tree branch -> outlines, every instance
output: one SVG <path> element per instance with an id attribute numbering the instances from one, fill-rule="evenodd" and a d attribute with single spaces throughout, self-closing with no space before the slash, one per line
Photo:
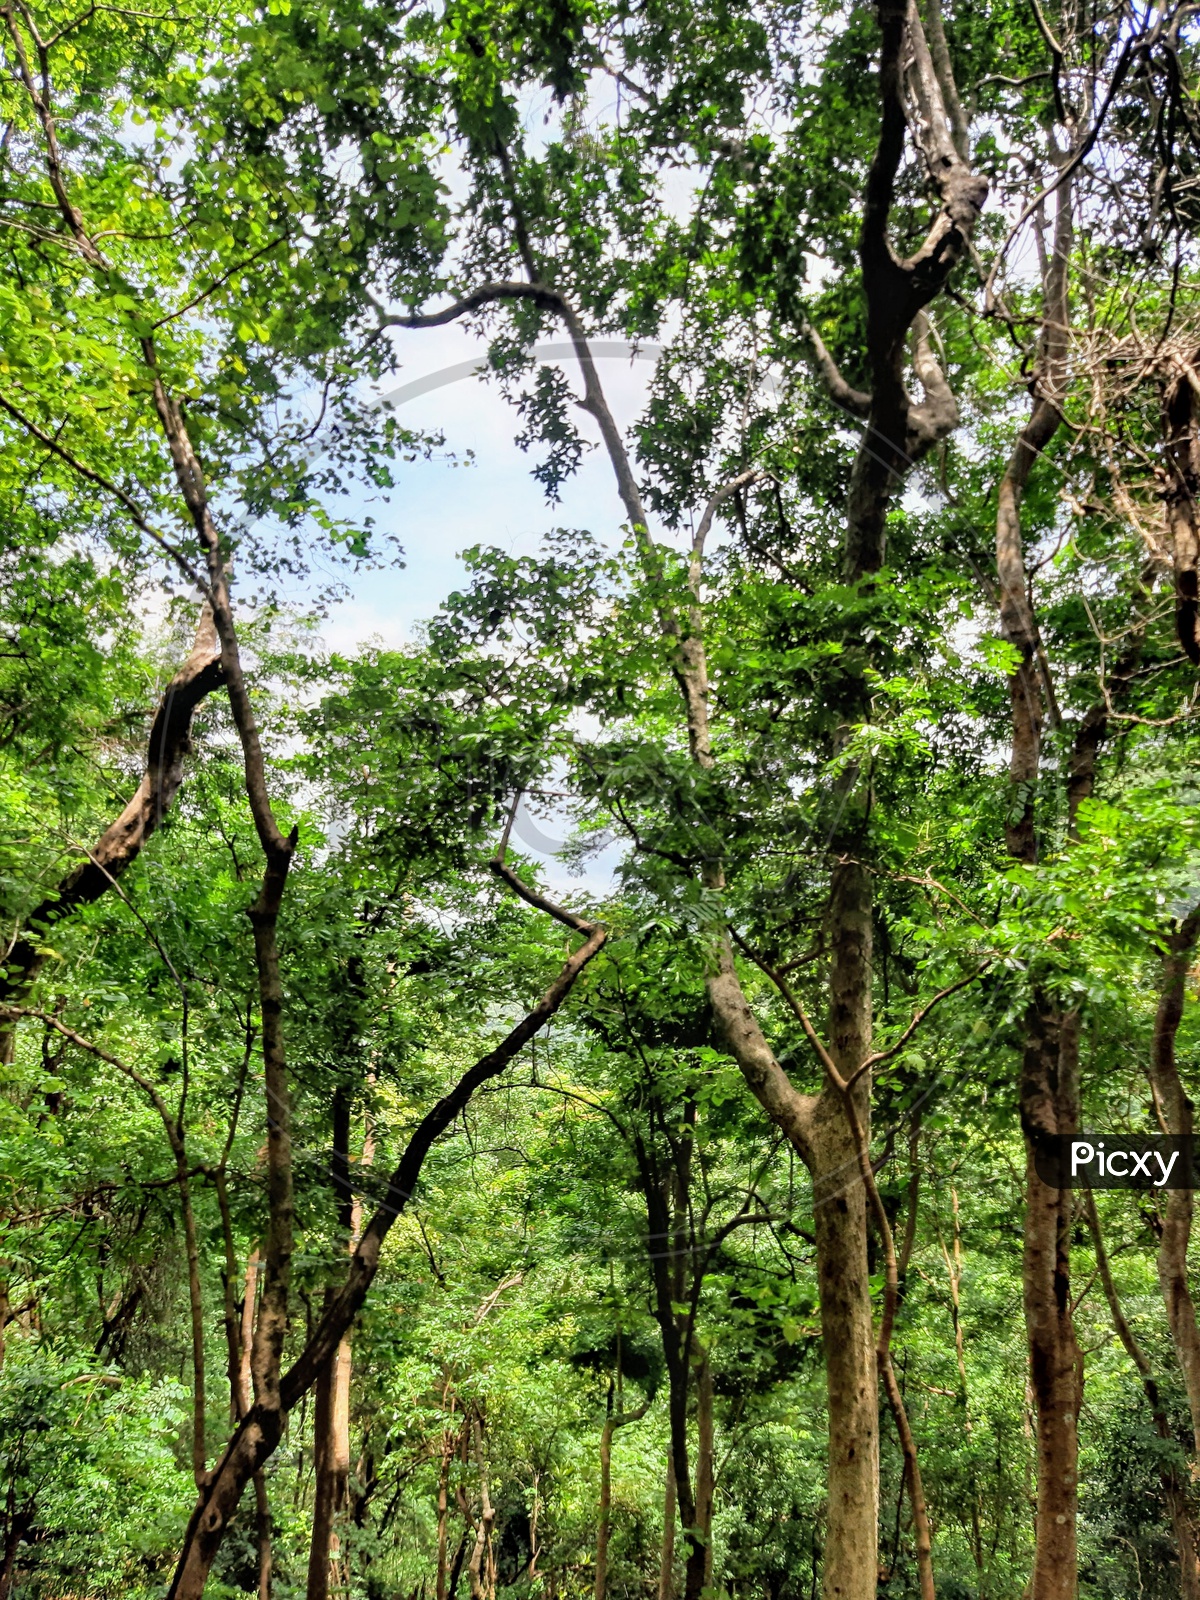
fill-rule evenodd
<path id="1" fill-rule="evenodd" d="M 856 417 L 864 419 L 870 414 L 871 395 L 854 388 L 845 380 L 818 332 L 806 317 L 801 323 L 801 331 L 811 346 L 817 369 L 830 399 L 839 407 Z"/>

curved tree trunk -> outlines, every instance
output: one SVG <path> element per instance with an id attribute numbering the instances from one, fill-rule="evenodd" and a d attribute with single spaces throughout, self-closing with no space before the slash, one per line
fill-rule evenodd
<path id="1" fill-rule="evenodd" d="M 164 691 L 149 731 L 144 774 L 133 797 L 78 864 L 25 916 L 24 926 L 38 933 L 18 934 L 0 969 L 0 1006 L 13 1003 L 30 988 L 44 964 L 44 935 L 52 927 L 101 897 L 136 859 L 169 810 L 182 783 L 185 757 L 190 753 L 194 713 L 205 697 L 223 682 L 224 676 L 211 608 L 203 606 L 190 655 Z M 16 1021 L 0 1027 L 0 1063 L 14 1059 Z"/>

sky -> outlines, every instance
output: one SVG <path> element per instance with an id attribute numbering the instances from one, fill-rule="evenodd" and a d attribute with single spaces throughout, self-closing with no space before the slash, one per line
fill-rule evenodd
<path id="1" fill-rule="evenodd" d="M 457 324 L 430 330 L 398 330 L 395 336 L 400 370 L 381 392 L 399 397 L 394 412 L 400 422 L 445 436 L 445 448 L 431 458 L 396 464 L 397 485 L 385 502 L 358 492 L 337 506 L 348 515 L 367 509 L 381 532 L 393 534 L 403 546 L 405 567 L 336 575 L 349 583 L 349 595 L 332 608 L 320 632 L 330 648 L 347 653 L 374 639 L 391 646 L 412 640 L 416 626 L 435 612 L 441 600 L 462 581 L 461 551 L 475 544 L 495 545 L 515 555 L 535 552 L 545 532 L 556 527 L 586 528 L 603 540 L 619 541 L 623 516 L 609 463 L 599 447 L 586 451 L 578 473 L 563 486 L 561 503 L 551 506 L 531 472 L 538 455 L 524 453 L 512 442 L 522 423 L 495 384 L 454 370 L 485 359 L 486 343 Z M 655 365 L 652 349 L 633 359 L 614 342 L 600 342 L 595 347 L 601 378 L 618 425 L 625 429 L 640 412 Z M 599 434 L 590 416 L 577 414 L 581 435 L 598 445 Z M 578 369 L 568 355 L 559 362 L 578 391 Z M 426 388 L 424 392 L 405 398 L 405 390 Z"/>
<path id="2" fill-rule="evenodd" d="M 368 510 L 380 532 L 394 535 L 404 548 L 404 565 L 352 573 L 315 563 L 317 581 L 336 578 L 350 591 L 332 606 L 319 631 L 328 647 L 346 655 L 373 641 L 392 647 L 413 641 L 420 626 L 465 576 L 460 553 L 475 544 L 495 545 L 512 554 L 536 553 L 544 533 L 556 527 L 581 528 L 614 545 L 621 541 L 624 515 L 596 425 L 586 413 L 578 413 L 579 433 L 597 447 L 586 451 L 579 472 L 562 487 L 560 504 L 550 505 L 532 472 L 538 456 L 524 453 L 513 443 L 522 422 L 495 385 L 461 370 L 486 360 L 486 341 L 455 325 L 429 330 L 395 332 L 399 371 L 380 392 L 392 399 L 398 421 L 445 436 L 445 449 L 432 457 L 395 465 L 396 486 L 385 501 L 355 492 L 332 508 L 347 517 Z M 521 853 L 541 860 L 546 887 L 559 894 L 583 886 L 602 894 L 624 851 L 616 842 L 589 860 L 582 874 L 570 873 L 556 859 L 570 829 L 566 817 L 530 817 L 523 808 L 514 825 L 514 839 Z M 610 406 L 623 431 L 641 411 L 654 370 L 655 348 L 643 350 L 636 359 L 615 341 L 595 341 L 593 351 Z M 542 356 L 562 353 L 559 363 L 579 393 L 578 368 L 560 340 L 537 347 Z M 302 608 L 308 595 L 299 591 L 287 597 Z"/>

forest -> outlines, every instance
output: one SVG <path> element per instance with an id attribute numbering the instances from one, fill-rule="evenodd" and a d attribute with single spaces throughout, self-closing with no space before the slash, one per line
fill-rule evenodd
<path id="1" fill-rule="evenodd" d="M 0 0 L 0 1600 L 1158 1600 L 1200 1600 L 1200 1320 L 1191 1157 L 1200 1039 L 1200 4 L 1165 0 Z M 452 336 L 505 417 L 503 457 L 534 495 L 528 515 L 474 439 L 427 398 Z M 402 635 L 337 623 L 354 594 L 400 595 L 439 551 L 451 576 Z M 467 540 L 427 485 L 477 484 Z"/>

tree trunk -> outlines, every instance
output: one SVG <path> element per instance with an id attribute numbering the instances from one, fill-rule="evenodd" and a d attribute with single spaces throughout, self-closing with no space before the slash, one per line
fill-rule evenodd
<path id="1" fill-rule="evenodd" d="M 648 1402 L 633 1411 L 609 1416 L 603 1424 L 600 1443 L 600 1484 L 594 1592 L 594 1600 L 606 1600 L 608 1551 L 611 1525 L 611 1456 L 613 1435 L 618 1429 L 643 1417 L 648 1409 Z"/>
<path id="2" fill-rule="evenodd" d="M 1166 498 L 1166 520 L 1174 567 L 1176 598 L 1176 629 L 1182 649 L 1193 663 L 1200 665 L 1200 449 L 1197 425 L 1200 413 L 1193 387 L 1196 355 L 1187 363 L 1179 359 L 1176 370 L 1164 386 L 1163 399 L 1168 478 Z"/>
<path id="3" fill-rule="evenodd" d="M 861 1600 L 874 1595 L 877 1575 L 878 1409 L 875 1333 L 872 1320 L 867 1245 L 866 1198 L 859 1176 L 857 1152 L 840 1105 L 828 1092 L 822 1095 L 816 1111 L 820 1129 L 814 1141 L 813 1191 L 819 1294 L 828 1409 L 828 1506 L 822 1589 L 825 1600 Z"/>
<path id="4" fill-rule="evenodd" d="M 491 1539 L 495 1518 L 495 1511 L 490 1498 L 488 1469 L 483 1447 L 483 1427 L 477 1413 L 474 1419 L 475 1451 L 480 1480 L 481 1509 L 476 1531 L 476 1540 L 468 1566 L 471 1600 L 490 1600 L 493 1587 L 489 1581 L 491 1574 Z"/>
<path id="5" fill-rule="evenodd" d="M 316 1384 L 313 1431 L 314 1496 L 307 1583 L 307 1600 L 327 1600 L 330 1586 L 330 1546 L 337 1503 L 338 1475 L 338 1446 L 335 1394 L 338 1384 L 338 1370 L 344 1360 L 349 1365 L 349 1353 L 344 1339 L 321 1371 Z"/>
<path id="6" fill-rule="evenodd" d="M 1073 1193 L 1046 1185 L 1036 1171 L 1035 1152 L 1044 1139 L 1074 1133 L 1078 1126 L 1078 1012 L 1056 1018 L 1049 1007 L 1035 998 L 1029 1008 L 1020 1100 L 1027 1147 L 1027 1187 L 1023 1263 L 1024 1302 L 1037 1426 L 1038 1487 L 1035 1529 L 1036 1545 L 1030 1600 L 1074 1600 L 1077 1587 L 1077 1503 L 1078 1417 L 1082 1399 L 1082 1355 L 1076 1340 L 1070 1304 L 1070 1236 Z"/>
<path id="7" fill-rule="evenodd" d="M 446 1600 L 447 1586 L 448 1519 L 449 1509 L 449 1481 L 451 1466 L 455 1455 L 456 1437 L 448 1427 L 443 1433 L 443 1445 L 439 1472 L 437 1506 L 437 1563 L 435 1592 L 436 1600 Z"/>
<path id="8" fill-rule="evenodd" d="M 1158 1437 L 1166 1444 L 1173 1444 L 1173 1431 L 1163 1405 L 1151 1365 L 1124 1315 L 1112 1276 L 1093 1195 L 1090 1190 L 1084 1190 L 1084 1208 L 1094 1243 L 1100 1276 L 1116 1332 L 1139 1374 Z M 1186 1487 L 1173 1465 L 1160 1467 L 1160 1479 L 1171 1516 L 1180 1566 L 1180 1600 L 1200 1600 L 1200 1561 L 1198 1557 L 1195 1525 L 1188 1502 Z"/>
<path id="9" fill-rule="evenodd" d="M 672 1454 L 668 1448 L 664 1497 L 663 1530 L 657 1600 L 674 1600 L 674 1565 L 676 1510 L 676 1492 L 674 1468 Z"/>
<path id="10" fill-rule="evenodd" d="M 271 1515 L 264 1472 L 260 1468 L 253 1476 L 256 1505 L 256 1527 L 258 1550 L 258 1600 L 270 1600 L 273 1564 L 271 1536 Z"/>
<path id="11" fill-rule="evenodd" d="M 688 1198 L 696 1105 L 693 1099 L 686 1105 L 684 1138 L 669 1172 L 664 1174 L 651 1144 L 635 1132 L 634 1147 L 647 1209 L 649 1262 L 654 1293 L 654 1314 L 659 1327 L 668 1379 L 668 1409 L 673 1486 L 684 1538 L 684 1600 L 697 1600 L 704 1586 L 705 1550 L 697 1525 L 697 1504 L 692 1482 L 688 1430 L 688 1414 L 693 1356 L 696 1352 L 691 1311 L 681 1314 L 675 1308 L 682 1304 L 694 1307 L 698 1298 L 697 1274 L 703 1275 L 704 1261 L 696 1252 L 696 1238 L 689 1220 Z M 691 1274 L 684 1269 L 691 1262 Z"/>
<path id="12" fill-rule="evenodd" d="M 1194 1209 L 1191 1189 L 1173 1189 L 1166 1191 L 1166 1204 L 1158 1253 L 1158 1276 L 1175 1352 L 1183 1378 L 1193 1429 L 1193 1460 L 1200 1463 L 1200 1329 L 1188 1279 L 1188 1254 Z M 1194 1131 L 1194 1106 L 1183 1085 L 1177 1066 L 1175 1044 L 1183 1008 L 1185 980 L 1200 926 L 1200 912 L 1192 912 L 1169 937 L 1163 959 L 1162 985 L 1152 1038 L 1151 1083 L 1169 1134 L 1190 1139 Z"/>
<path id="13" fill-rule="evenodd" d="M 713 1560 L 712 1534 L 715 1487 L 714 1420 L 714 1404 L 713 1383 L 710 1359 L 706 1349 L 701 1358 L 697 1375 L 697 1403 L 696 1527 L 704 1549 L 703 1587 L 707 1592 L 712 1586 Z"/>
<path id="14" fill-rule="evenodd" d="M 854 1600 L 874 1594 L 876 1584 L 879 1450 L 876 1341 L 872 1317 L 867 1245 L 867 1198 L 860 1175 L 859 1153 L 840 1094 L 831 1087 L 821 1093 L 814 1112 L 813 1197 L 823 1350 L 825 1359 L 829 1438 L 827 1538 L 823 1574 L 825 1600 Z M 869 1056 L 871 1046 L 872 904 L 870 874 L 853 861 L 835 869 L 827 924 L 832 950 L 829 1020 L 830 1055 L 845 1079 Z M 870 1139 L 870 1088 L 868 1072 L 852 1090 L 863 1138 Z"/>

